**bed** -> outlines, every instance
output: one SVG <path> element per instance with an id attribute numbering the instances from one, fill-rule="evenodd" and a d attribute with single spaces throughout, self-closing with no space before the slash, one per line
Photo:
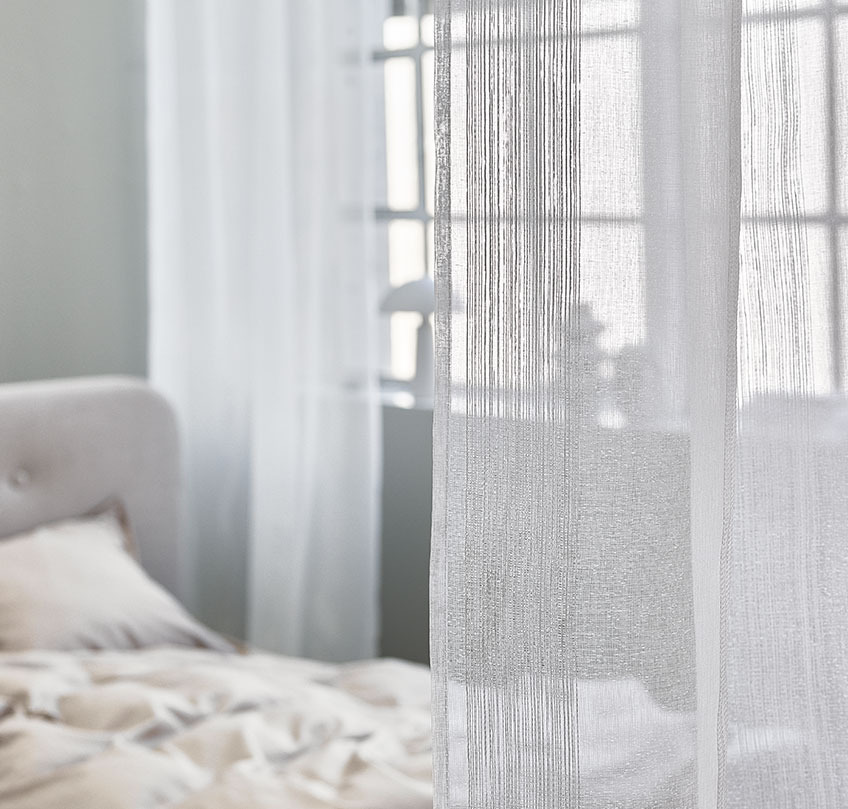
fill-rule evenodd
<path id="1" fill-rule="evenodd" d="M 343 809 L 428 809 L 432 806 L 429 673 L 424 667 L 393 659 L 334 665 L 255 652 L 246 654 L 190 616 L 175 597 L 182 589 L 178 522 L 180 481 L 175 420 L 169 405 L 143 382 L 121 377 L 0 386 L 0 806 L 4 809 L 247 809 Z M 579 682 L 581 805 L 591 809 L 675 809 L 694 781 L 695 713 L 658 704 L 636 672 L 597 671 Z M 756 769 L 764 778 L 804 754 L 806 740 L 785 728 L 731 727 L 728 772 Z M 463 787 L 462 772 L 456 773 L 457 790 Z"/>
<path id="2" fill-rule="evenodd" d="M 88 809 L 286 807 L 404 808 L 432 806 L 428 671 L 423 667 L 393 659 L 333 665 L 255 652 L 244 654 L 190 617 L 172 596 L 182 591 L 179 533 L 179 471 L 176 422 L 168 404 L 144 383 L 120 377 L 7 385 L 0 388 L 0 663 L 0 804 L 6 809 Z"/>

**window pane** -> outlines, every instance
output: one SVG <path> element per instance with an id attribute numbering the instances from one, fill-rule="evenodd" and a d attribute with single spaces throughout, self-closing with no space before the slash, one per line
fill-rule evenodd
<path id="1" fill-rule="evenodd" d="M 386 60 L 384 68 L 385 76 L 386 148 L 387 160 L 387 196 L 388 206 L 393 209 L 416 209 L 418 199 L 416 118 L 415 95 L 415 66 L 412 58 L 392 58 Z"/>
<path id="2" fill-rule="evenodd" d="M 418 21 L 416 17 L 409 15 L 407 16 L 392 16 L 387 18 L 383 25 L 383 47 L 388 50 L 396 50 L 414 47 L 418 42 Z"/>
<path id="3" fill-rule="evenodd" d="M 818 395 L 827 395 L 833 393 L 834 371 L 833 341 L 834 337 L 834 317 L 831 252 L 828 228 L 823 226 L 807 226 L 806 231 L 806 239 L 810 303 L 811 345 L 814 392 Z"/>
<path id="4" fill-rule="evenodd" d="M 636 27 L 639 23 L 640 0 L 584 0 L 581 17 L 582 28 L 585 32 Z"/>
<path id="5" fill-rule="evenodd" d="M 428 212 L 432 215 L 434 211 L 435 169 L 434 107 L 434 55 L 431 50 L 422 54 L 422 80 L 424 152 L 425 162 L 426 203 Z"/>
<path id="6" fill-rule="evenodd" d="M 421 21 L 421 39 L 423 44 L 430 47 L 434 46 L 434 14 L 423 14 Z"/>
<path id="7" fill-rule="evenodd" d="M 848 227 L 842 227 L 839 232 L 838 245 L 838 253 L 835 263 L 835 271 L 839 280 L 840 304 L 840 316 L 839 321 L 841 349 L 841 370 L 842 392 L 848 390 Z"/>
<path id="8" fill-rule="evenodd" d="M 641 49 L 638 35 L 628 34 L 606 37 L 593 37 L 586 39 L 582 46 L 583 74 L 581 80 L 581 189 L 583 214 L 626 218 L 640 215 L 642 191 L 642 130 Z"/>
<path id="9" fill-rule="evenodd" d="M 831 393 L 833 385 L 833 329 L 834 313 L 831 276 L 832 268 L 828 230 L 827 226 L 776 223 L 772 222 L 743 223 L 740 247 L 740 327 L 738 339 L 739 355 L 740 393 L 794 394 L 812 392 L 819 395 Z M 792 307 L 787 307 L 785 293 L 787 285 L 798 289 Z M 812 372 L 810 377 L 804 373 L 807 368 Z"/>
<path id="10" fill-rule="evenodd" d="M 417 331 L 421 321 L 421 314 L 407 312 L 400 312 L 391 314 L 391 347 L 392 361 L 391 368 L 393 377 L 403 380 L 411 380 L 415 373 L 415 362 L 417 339 Z"/>
<path id="11" fill-rule="evenodd" d="M 435 251 L 434 226 L 433 222 L 429 222 L 427 226 L 427 255 L 428 261 L 427 272 L 432 276 L 434 273 L 434 261 Z"/>
<path id="12" fill-rule="evenodd" d="M 807 214 L 821 214 L 827 210 L 830 181 L 827 163 L 827 87 L 825 20 L 817 17 L 797 20 L 790 23 L 751 22 L 746 25 L 743 41 L 743 74 L 746 84 L 763 88 L 762 92 L 743 94 L 742 131 L 748 136 L 743 142 L 744 175 L 746 182 L 743 188 L 743 211 L 754 215 L 794 213 L 797 203 Z M 777 66 L 773 64 L 777 45 L 784 32 L 796 39 L 798 53 L 805 54 L 802 60 Z M 780 183 L 788 167 L 792 176 L 803 177 L 803 198 L 796 200 Z M 797 121 L 797 131 L 786 129 L 782 138 L 775 138 L 774 126 L 782 120 Z M 790 84 L 788 92 L 774 82 L 775 70 L 782 73 Z"/>
<path id="13" fill-rule="evenodd" d="M 804 208 L 806 213 L 820 213 L 827 210 L 831 179 L 827 162 L 828 149 L 827 98 L 829 83 L 826 62 L 826 27 L 829 23 L 825 18 L 801 20 L 797 26 L 797 53 L 804 55 L 798 61 L 798 75 L 800 103 L 798 113 L 799 128 L 800 166 L 804 189 Z"/>
<path id="14" fill-rule="evenodd" d="M 848 214 L 848 13 L 842 13 L 835 19 L 836 65 L 837 85 L 835 89 L 835 96 L 836 107 L 835 124 L 837 175 L 839 179 L 838 196 L 840 213 Z"/>
<path id="15" fill-rule="evenodd" d="M 645 338 L 647 316 L 665 317 L 667 306 L 648 314 L 645 289 L 642 229 L 641 225 L 624 223 L 584 223 L 581 227 L 581 300 L 600 327 L 596 344 L 604 351 L 612 355 L 624 348 L 636 345 Z"/>
<path id="16" fill-rule="evenodd" d="M 421 277 L 425 272 L 425 248 L 423 223 L 418 221 L 402 220 L 395 220 L 389 223 L 389 244 L 390 282 L 392 286 L 398 286 Z"/>

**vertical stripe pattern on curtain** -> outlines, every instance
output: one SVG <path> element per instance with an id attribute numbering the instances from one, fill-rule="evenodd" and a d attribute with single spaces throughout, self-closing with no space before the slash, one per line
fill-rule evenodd
<path id="1" fill-rule="evenodd" d="M 477 754 L 469 761 L 468 792 L 473 805 L 546 805 L 554 794 L 572 803 L 577 789 L 577 711 L 575 686 L 573 581 L 577 562 L 576 490 L 566 480 L 579 461 L 580 397 L 576 375 L 570 403 L 562 395 L 562 376 L 577 367 L 580 326 L 579 293 L 579 3 L 469 3 L 466 19 L 466 127 L 469 135 L 463 145 L 468 173 L 460 210 L 466 215 L 465 280 L 454 292 L 464 301 L 464 391 L 461 395 L 466 484 L 464 558 L 485 560 L 485 565 L 469 565 L 462 571 L 464 626 L 464 679 L 467 743 Z"/>
<path id="2" fill-rule="evenodd" d="M 561 501 L 569 475 L 579 462 L 580 393 L 565 401 L 562 380 L 580 364 L 580 36 L 580 3 L 472 2 L 442 8 L 438 36 L 439 154 L 438 207 L 440 385 L 436 445 L 439 486 L 461 484 L 463 494 L 436 490 L 436 531 L 448 541 L 434 549 L 436 642 L 433 653 L 437 673 L 435 699 L 453 719 L 449 728 L 437 726 L 436 790 L 452 793 L 447 805 L 535 807 L 572 804 L 577 796 L 578 747 L 573 598 L 578 536 L 575 500 Z M 462 70 L 464 92 L 453 94 L 454 70 Z"/>
<path id="3" fill-rule="evenodd" d="M 438 807 L 712 808 L 734 802 L 734 775 L 761 752 L 739 754 L 732 680 L 737 595 L 733 588 L 737 510 L 737 300 L 740 254 L 742 1 L 730 0 L 632 2 L 443 0 L 437 7 L 437 391 L 432 596 L 436 794 Z"/>
<path id="4" fill-rule="evenodd" d="M 437 809 L 834 809 L 848 805 L 848 529 L 845 276 L 848 251 L 848 150 L 844 148 L 848 7 L 834 0 L 441 0 L 437 6 L 437 375 L 432 600 L 435 792 Z"/>
<path id="5" fill-rule="evenodd" d="M 582 427 L 580 318 L 579 3 L 472 2 L 448 9 L 453 64 L 446 66 L 443 40 L 440 69 L 465 87 L 441 113 L 462 124 L 441 134 L 442 171 L 451 170 L 449 181 L 439 183 L 439 205 L 450 204 L 450 243 L 450 257 L 442 253 L 440 264 L 440 310 L 449 312 L 447 360 L 447 413 L 438 412 L 437 442 L 447 442 L 447 483 L 462 488 L 447 492 L 444 544 L 434 555 L 437 579 L 433 624 L 444 627 L 445 637 L 436 636 L 437 699 L 444 700 L 447 724 L 443 761 L 437 761 L 437 788 L 449 806 L 526 807 L 576 805 L 579 776 L 574 593 L 578 561 L 577 487 L 569 484 L 579 465 Z"/>

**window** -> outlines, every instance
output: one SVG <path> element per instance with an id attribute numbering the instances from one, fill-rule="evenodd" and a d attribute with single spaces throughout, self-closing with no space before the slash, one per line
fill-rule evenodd
<path id="1" fill-rule="evenodd" d="M 433 230 L 435 162 L 433 128 L 434 34 L 432 0 L 385 0 L 387 6 L 382 28 L 380 45 L 373 51 L 373 58 L 382 68 L 384 93 L 385 127 L 385 200 L 374 211 L 385 240 L 388 266 L 386 290 L 433 273 Z M 391 314 L 387 371 L 390 378 L 408 381 L 414 375 L 417 328 L 420 322 L 420 314 L 402 312 Z"/>
<path id="2" fill-rule="evenodd" d="M 662 284 L 649 283 L 645 272 L 674 264 L 665 236 L 680 224 L 667 220 L 679 206 L 674 200 L 643 210 L 643 177 L 663 177 L 675 166 L 674 132 L 680 104 L 659 77 L 673 73 L 662 59 L 675 59 L 675 49 L 660 42 L 641 42 L 645 31 L 675 43 L 673 25 L 664 31 L 665 4 L 656 0 L 586 0 L 583 10 L 584 109 L 583 146 L 586 159 L 604 159 L 611 173 L 625 171 L 633 175 L 618 210 L 606 210 L 603 189 L 590 186 L 603 180 L 601 172 L 590 173 L 581 217 L 586 256 L 614 251 L 618 261 L 603 264 L 604 272 L 584 272 L 584 296 L 603 328 L 598 344 L 614 363 L 640 351 L 651 355 L 652 342 L 660 346 L 676 344 L 681 323 L 667 307 Z M 797 158 L 804 181 L 803 196 L 795 210 L 766 210 L 757 205 L 755 189 L 747 189 L 742 232 L 743 264 L 753 265 L 752 252 L 766 254 L 796 230 L 799 212 L 804 223 L 803 246 L 810 271 L 810 335 L 815 391 L 822 396 L 845 390 L 848 383 L 848 286 L 844 281 L 848 267 L 848 154 L 843 145 L 848 137 L 848 95 L 840 79 L 848 70 L 848 3 L 844 0 L 800 0 L 791 6 L 769 0 L 746 0 L 743 50 L 756 57 L 758 36 L 794 36 L 801 59 L 785 71 L 797 84 L 802 107 L 798 117 Z M 384 292 L 433 271 L 434 160 L 433 123 L 433 0 L 378 0 L 384 5 L 372 58 L 379 71 L 383 97 L 385 196 L 374 209 L 385 247 Z M 407 381 L 414 374 L 417 313 L 398 313 L 387 316 L 384 369 L 388 377 Z M 603 307 L 612 298 L 605 292 L 613 282 L 625 290 L 631 306 L 612 317 Z M 591 71 L 594 60 L 615 60 L 621 67 L 616 78 L 611 71 Z M 676 380 L 669 374 L 668 412 L 677 412 Z M 747 159 L 757 160 L 767 151 L 749 142 Z M 767 66 L 749 64 L 742 69 L 767 71 Z M 775 176 L 767 169 L 758 176 Z M 774 200 L 774 192 L 760 195 Z"/>

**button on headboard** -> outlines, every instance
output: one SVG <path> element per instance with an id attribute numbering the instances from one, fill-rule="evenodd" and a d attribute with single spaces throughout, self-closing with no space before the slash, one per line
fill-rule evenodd
<path id="1" fill-rule="evenodd" d="M 177 595 L 181 595 L 178 535 L 179 493 L 178 435 L 174 414 L 167 402 L 142 381 L 124 377 L 100 377 L 0 385 L 0 537 L 5 537 L 50 521 L 84 515 L 110 499 L 118 499 L 125 506 L 141 561 L 151 575 Z"/>

